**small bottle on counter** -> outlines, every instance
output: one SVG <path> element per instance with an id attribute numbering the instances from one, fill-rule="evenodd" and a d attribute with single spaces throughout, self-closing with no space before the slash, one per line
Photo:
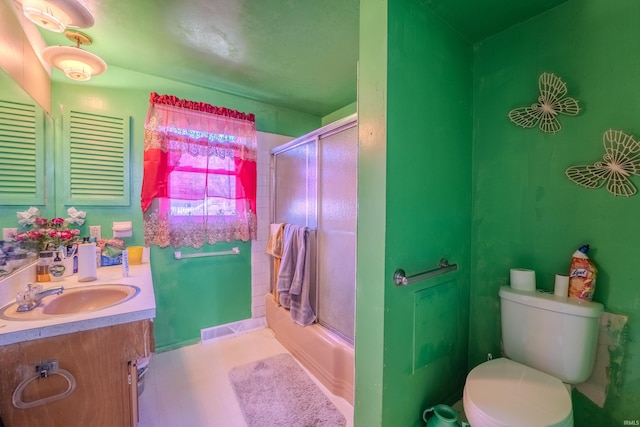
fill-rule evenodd
<path id="1" fill-rule="evenodd" d="M 129 275 L 129 265 L 128 252 L 126 249 L 122 251 L 122 271 L 123 277 L 128 277 Z"/>
<path id="2" fill-rule="evenodd" d="M 98 268 L 102 266 L 102 260 L 101 262 L 102 253 L 102 249 L 98 246 L 97 241 L 95 237 L 90 237 L 89 239 L 89 243 L 95 243 L 96 245 L 95 260 L 96 258 L 96 267 Z"/>
<path id="3" fill-rule="evenodd" d="M 60 256 L 60 252 L 55 252 L 55 256 L 52 263 L 49 268 L 50 271 L 51 281 L 59 281 L 63 280 L 63 278 L 66 268 Z"/>
<path id="4" fill-rule="evenodd" d="M 41 251 L 38 255 L 38 260 L 36 266 L 36 282 L 47 282 L 51 280 L 50 273 L 50 266 L 53 260 L 53 251 Z"/>

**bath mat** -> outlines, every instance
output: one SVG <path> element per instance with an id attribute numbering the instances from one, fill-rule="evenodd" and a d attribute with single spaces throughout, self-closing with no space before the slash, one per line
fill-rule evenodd
<path id="1" fill-rule="evenodd" d="M 345 426 L 346 422 L 345 418 L 335 406 L 289 354 L 281 354 L 252 363 L 234 368 L 228 374 L 246 422 L 249 427 L 334 427 Z"/>

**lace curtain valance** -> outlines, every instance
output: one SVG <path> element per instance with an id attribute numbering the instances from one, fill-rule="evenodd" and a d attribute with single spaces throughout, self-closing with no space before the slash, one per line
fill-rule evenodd
<path id="1" fill-rule="evenodd" d="M 223 241 L 256 239 L 256 138 L 255 119 L 253 115 L 203 103 L 179 99 L 173 96 L 151 93 L 150 105 L 145 124 L 144 149 L 144 172 L 141 196 L 145 233 L 145 243 L 165 247 L 170 245 L 174 247 L 187 246 L 200 247 L 205 243 Z"/>

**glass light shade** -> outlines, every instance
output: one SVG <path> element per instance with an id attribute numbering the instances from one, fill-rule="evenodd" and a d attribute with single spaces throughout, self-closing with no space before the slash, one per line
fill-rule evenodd
<path id="1" fill-rule="evenodd" d="M 74 80 L 83 81 L 90 80 L 93 70 L 91 66 L 83 62 L 73 59 L 68 60 L 61 60 L 59 64 L 62 70 L 66 76 Z"/>
<path id="2" fill-rule="evenodd" d="M 32 22 L 41 27 L 54 32 L 62 33 L 69 24 L 71 20 L 68 15 L 58 8 L 45 2 L 24 0 L 23 3 L 23 14 Z"/>
<path id="3" fill-rule="evenodd" d="M 42 52 L 43 59 L 50 65 L 63 71 L 69 78 L 80 81 L 84 81 L 88 80 L 93 76 L 98 75 L 106 71 L 107 66 L 105 62 L 97 56 L 78 47 L 60 46 L 51 46 L 44 49 Z"/>

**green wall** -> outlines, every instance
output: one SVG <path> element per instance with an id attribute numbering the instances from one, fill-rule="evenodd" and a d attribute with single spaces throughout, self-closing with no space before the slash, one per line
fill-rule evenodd
<path id="1" fill-rule="evenodd" d="M 576 426 L 622 425 L 624 420 L 637 420 L 640 397 L 640 322 L 640 296 L 635 269 L 637 252 L 636 245 L 640 240 L 640 196 L 615 197 L 605 189 L 585 189 L 569 181 L 563 173 L 571 165 L 590 164 L 603 158 L 602 134 L 609 128 L 618 129 L 640 136 L 640 56 L 638 52 L 640 3 L 635 0 L 573 0 L 551 11 L 475 45 L 474 90 L 474 145 L 473 268 L 471 289 L 470 368 L 485 360 L 487 353 L 500 354 L 499 286 L 508 284 L 509 268 L 515 267 L 536 269 L 537 287 L 552 290 L 555 273 L 567 273 L 571 254 L 580 244 L 589 243 L 592 248 L 590 254 L 600 269 L 594 300 L 603 303 L 606 311 L 629 316 L 626 356 L 622 366 L 612 365 L 613 380 L 604 409 L 598 408 L 577 391 L 573 391 Z M 506 116 L 511 109 L 532 104 L 538 97 L 538 76 L 543 72 L 553 72 L 567 82 L 569 94 L 580 101 L 582 112 L 577 117 L 559 116 L 563 128 L 558 134 L 544 134 L 538 129 L 523 129 L 511 123 Z M 640 179 L 636 177 L 631 180 L 640 186 Z"/>
<path id="2" fill-rule="evenodd" d="M 324 126 L 330 124 L 340 119 L 348 116 L 357 112 L 357 101 L 347 105 L 323 117 L 322 116 L 321 125 Z"/>
<path id="3" fill-rule="evenodd" d="M 354 422 L 356 426 L 381 426 L 383 410 L 383 377 L 385 344 L 383 332 L 386 319 L 384 294 L 385 282 L 385 241 L 387 136 L 386 132 L 387 108 L 387 27 L 388 23 L 387 0 L 371 0 L 360 4 L 360 27 L 358 93 L 357 107 L 358 113 L 358 204 L 356 278 L 355 377 Z"/>
<path id="4" fill-rule="evenodd" d="M 424 3 L 410 0 L 361 4 L 360 74 L 358 108 L 360 128 L 358 258 L 357 270 L 356 379 L 355 425 L 423 426 L 422 411 L 434 404 L 459 397 L 466 374 L 467 361 L 470 254 L 472 103 L 472 46 L 434 15 Z M 460 268 L 445 278 L 419 282 L 405 288 L 397 287 L 392 280 L 394 270 L 404 268 L 410 275 L 434 268 L 443 256 Z M 435 289 L 440 285 L 431 300 L 420 297 Z M 437 312 L 443 316 L 432 316 L 425 325 L 420 321 Z M 439 337 L 450 345 L 444 352 Z M 437 303 L 439 292 L 447 296 Z"/>

